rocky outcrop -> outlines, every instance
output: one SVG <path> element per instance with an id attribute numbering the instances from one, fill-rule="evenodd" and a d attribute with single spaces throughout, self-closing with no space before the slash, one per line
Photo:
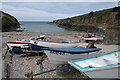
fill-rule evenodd
<path id="1" fill-rule="evenodd" d="M 1 21 L 2 19 L 1 23 L 2 21 L 2 30 L 1 28 L 2 32 L 4 32 L 13 31 L 17 29 L 18 28 L 20 28 L 20 25 L 17 19 L 14 17 L 8 14 L 1 11 L 0 12 L 0 16 L 1 14 L 0 19 Z"/>

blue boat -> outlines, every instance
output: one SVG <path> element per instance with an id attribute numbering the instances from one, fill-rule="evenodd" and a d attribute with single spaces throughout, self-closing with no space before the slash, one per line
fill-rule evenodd
<path id="1" fill-rule="evenodd" d="M 101 48 L 89 48 L 81 47 L 78 47 L 74 48 L 42 48 L 47 56 L 50 62 L 51 63 L 57 65 L 67 64 L 67 61 L 79 59 L 89 57 L 97 54 L 100 49 L 101 51 Z"/>
<path id="2" fill-rule="evenodd" d="M 17 54 L 21 54 L 25 52 L 37 52 L 38 50 L 38 52 L 42 50 L 40 49 L 44 47 L 40 46 L 39 46 L 35 44 L 33 44 L 28 41 L 18 41 L 16 42 L 7 42 L 7 44 L 9 48 L 9 51 L 10 49 L 13 53 Z"/>

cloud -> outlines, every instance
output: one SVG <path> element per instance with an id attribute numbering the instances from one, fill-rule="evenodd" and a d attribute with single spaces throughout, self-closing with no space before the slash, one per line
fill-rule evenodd
<path id="1" fill-rule="evenodd" d="M 0 11 L 2 8 L 2 3 L 0 3 Z"/>
<path id="2" fill-rule="evenodd" d="M 33 21 L 31 20 L 36 21 L 34 20 L 39 21 L 51 21 L 53 20 L 65 18 L 79 15 L 88 13 L 92 11 L 96 11 L 110 8 L 117 6 L 117 2 L 3 2 L 2 10 L 8 13 L 13 15 L 14 16 L 20 21 Z"/>
<path id="3" fill-rule="evenodd" d="M 37 10 L 23 7 L 18 7 L 7 5 L 3 5 L 2 11 L 6 12 L 13 15 L 20 21 L 27 20 L 28 21 L 33 20 L 34 21 L 35 20 L 44 21 L 56 19 L 65 18 L 75 15 L 73 14 L 66 14 L 52 13 L 40 10 Z"/>
<path id="4" fill-rule="evenodd" d="M 102 9 L 115 7 L 117 4 L 116 2 L 10 2 L 6 3 L 3 3 L 4 6 L 4 4 L 17 7 L 23 7 L 32 9 L 36 10 L 40 10 L 52 13 L 57 13 L 68 14 L 72 14 L 70 13 L 75 14 L 79 14 L 79 13 L 83 14 L 87 12 L 90 12 L 91 10 L 94 11 Z"/>
<path id="5" fill-rule="evenodd" d="M 119 0 L 2 0 L 2 2 L 119 2 Z"/>

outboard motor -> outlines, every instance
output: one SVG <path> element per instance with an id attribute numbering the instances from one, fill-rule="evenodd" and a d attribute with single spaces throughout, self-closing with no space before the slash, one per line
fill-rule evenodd
<path id="1" fill-rule="evenodd" d="M 94 41 L 90 41 L 87 46 L 87 48 L 96 48 L 98 47 L 94 46 Z"/>

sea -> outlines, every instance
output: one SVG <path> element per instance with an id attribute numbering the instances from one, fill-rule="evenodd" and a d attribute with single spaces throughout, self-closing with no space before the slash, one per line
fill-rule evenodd
<path id="1" fill-rule="evenodd" d="M 23 33 L 24 32 L 77 32 L 75 31 L 74 31 L 62 28 L 59 27 L 55 24 L 49 24 L 49 22 L 20 22 L 21 25 L 20 25 L 22 29 L 24 29 Z"/>

